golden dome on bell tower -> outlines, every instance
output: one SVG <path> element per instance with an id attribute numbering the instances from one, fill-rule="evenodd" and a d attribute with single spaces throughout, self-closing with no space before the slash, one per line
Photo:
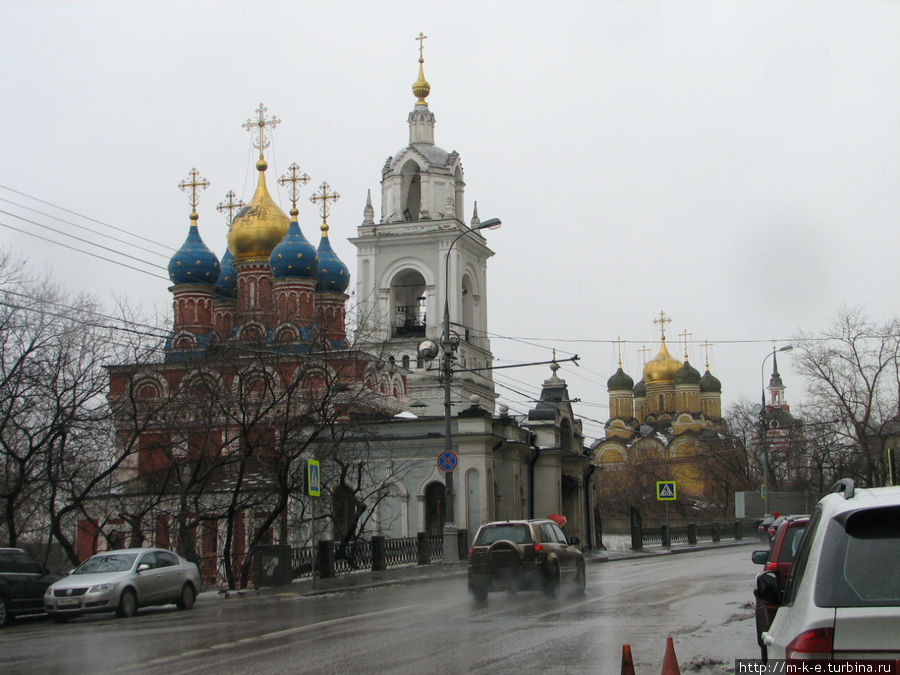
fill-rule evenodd
<path id="1" fill-rule="evenodd" d="M 412 88 L 413 94 L 418 98 L 416 105 L 427 105 L 426 99 L 430 92 L 430 85 L 424 77 L 423 65 L 424 61 L 423 54 L 423 42 L 427 37 L 421 32 L 416 38 L 420 43 L 419 48 L 420 53 L 419 60 L 419 71 L 417 80 L 413 83 Z"/>

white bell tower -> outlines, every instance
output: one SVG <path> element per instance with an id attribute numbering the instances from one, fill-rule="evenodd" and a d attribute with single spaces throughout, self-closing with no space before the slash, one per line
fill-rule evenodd
<path id="1" fill-rule="evenodd" d="M 452 399 L 454 412 L 471 405 L 470 396 L 477 395 L 489 410 L 496 397 L 490 367 L 493 361 L 487 329 L 487 259 L 493 255 L 481 231 L 473 232 L 464 222 L 464 173 L 457 152 L 448 152 L 434 144 L 435 119 L 425 100 L 431 89 L 423 73 L 422 39 L 420 34 L 419 75 L 412 88 L 417 100 L 408 118 L 409 144 L 387 159 L 382 170 L 381 219 L 376 224 L 370 193 L 356 238 L 350 240 L 357 248 L 357 303 L 359 339 L 370 350 L 409 370 L 408 387 L 411 411 L 418 415 L 443 415 L 443 395 L 438 381 L 439 364 L 420 361 L 416 346 L 426 338 L 440 343 L 445 298 L 449 307 L 451 338 L 459 340 L 454 371 Z M 471 227 L 479 225 L 476 204 Z"/>

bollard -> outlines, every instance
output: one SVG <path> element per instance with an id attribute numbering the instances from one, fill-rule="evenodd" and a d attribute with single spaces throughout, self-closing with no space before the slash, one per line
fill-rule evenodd
<path id="1" fill-rule="evenodd" d="M 320 540 L 318 543 L 318 559 L 317 564 L 318 576 L 323 579 L 328 578 L 333 578 L 335 575 L 334 552 L 334 542 L 331 540 Z"/>
<path id="2" fill-rule="evenodd" d="M 382 535 L 374 535 L 371 540 L 372 548 L 372 571 L 382 571 L 386 570 L 386 538 Z"/>
<path id="3" fill-rule="evenodd" d="M 739 541 L 743 538 L 742 533 L 742 521 L 736 520 L 734 524 L 734 540 Z"/>
<path id="4" fill-rule="evenodd" d="M 687 526 L 687 537 L 689 545 L 696 545 L 698 540 L 697 535 L 697 525 L 694 523 L 689 523 Z"/>
<path id="5" fill-rule="evenodd" d="M 665 654 L 662 666 L 661 675 L 681 675 L 674 649 L 673 641 L 672 637 L 667 637 Z"/>
<path id="6" fill-rule="evenodd" d="M 427 535 L 423 532 L 417 532 L 417 565 L 426 565 L 430 564 L 429 547 Z"/>
<path id="7" fill-rule="evenodd" d="M 620 675 L 636 675 L 634 668 L 630 645 L 628 644 L 623 644 L 621 671 Z"/>
<path id="8" fill-rule="evenodd" d="M 464 528 L 460 528 L 457 532 L 458 555 L 459 561 L 466 561 L 468 556 L 468 531 Z"/>
<path id="9" fill-rule="evenodd" d="M 670 538 L 669 529 L 667 525 L 664 524 L 660 526 L 661 539 L 661 543 L 664 548 L 671 548 L 671 542 Z"/>

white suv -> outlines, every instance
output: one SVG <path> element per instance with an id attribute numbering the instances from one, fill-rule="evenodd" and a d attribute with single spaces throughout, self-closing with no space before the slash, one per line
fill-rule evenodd
<path id="1" fill-rule="evenodd" d="M 762 573 L 757 579 L 757 591 L 760 597 L 779 606 L 771 627 L 761 636 L 769 658 L 800 660 L 806 659 L 879 661 L 900 664 L 900 486 L 865 489 L 856 488 L 851 480 L 843 479 L 815 507 L 782 596 L 774 573 Z"/>

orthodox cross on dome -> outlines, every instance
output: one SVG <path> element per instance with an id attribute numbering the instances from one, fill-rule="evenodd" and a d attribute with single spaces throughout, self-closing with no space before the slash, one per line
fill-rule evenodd
<path id="1" fill-rule="evenodd" d="M 257 119 L 248 118 L 242 125 L 243 128 L 249 131 L 251 135 L 256 134 L 256 138 L 252 141 L 255 148 L 259 150 L 261 158 L 265 148 L 269 147 L 270 143 L 270 135 L 266 132 L 266 128 L 274 129 L 281 121 L 273 115 L 267 118 L 265 115 L 267 109 L 261 102 L 255 112 L 257 113 Z"/>
<path id="2" fill-rule="evenodd" d="M 688 338 L 694 334 L 690 333 L 685 329 L 679 336 L 682 337 L 684 345 L 684 360 L 687 361 L 688 359 Z"/>
<path id="3" fill-rule="evenodd" d="M 207 189 L 210 184 L 207 179 L 200 177 L 199 171 L 195 168 L 192 168 L 187 178 L 181 181 L 178 186 L 182 191 L 186 192 L 190 191 L 190 204 L 192 208 L 191 219 L 196 220 L 195 216 L 197 215 L 196 210 L 198 203 L 197 189 L 199 188 L 203 190 Z"/>
<path id="4" fill-rule="evenodd" d="M 665 324 L 669 323 L 673 320 L 665 315 L 664 311 L 660 311 L 659 318 L 653 320 L 654 324 L 659 324 L 661 333 L 661 337 L 662 341 L 665 341 Z"/>
<path id="5" fill-rule="evenodd" d="M 643 348 L 637 350 L 640 354 L 641 352 L 642 360 L 643 364 L 646 365 L 647 361 L 647 355 L 650 351 L 651 350 L 645 346 L 647 345 L 645 345 L 641 347 Z"/>
<path id="6" fill-rule="evenodd" d="M 704 347 L 705 353 L 705 362 L 706 370 L 709 370 L 709 348 L 714 345 L 707 340 L 699 346 Z"/>
<path id="7" fill-rule="evenodd" d="M 419 59 L 420 64 L 424 61 L 423 56 L 423 49 L 424 39 L 427 39 L 427 37 L 424 33 L 420 32 L 418 36 L 415 39 L 420 42 L 419 49 L 420 54 Z"/>
<path id="8" fill-rule="evenodd" d="M 285 174 L 278 179 L 279 184 L 286 187 L 288 190 L 292 204 L 291 215 L 296 217 L 297 213 L 296 205 L 299 197 L 299 185 L 306 185 L 311 179 L 305 172 L 301 173 L 301 169 L 296 163 L 292 163 Z"/>
<path id="9" fill-rule="evenodd" d="M 216 209 L 225 216 L 227 224 L 230 226 L 233 221 L 235 212 L 239 210 L 245 206 L 244 201 L 237 199 L 237 195 L 233 191 L 229 190 L 225 196 L 225 199 L 217 205 Z"/>
<path id="10" fill-rule="evenodd" d="M 323 234 L 327 234 L 328 229 L 327 218 L 330 212 L 330 208 L 329 201 L 335 201 L 339 199 L 340 195 L 330 187 L 328 183 L 323 181 L 319 187 L 317 192 L 310 196 L 310 201 L 318 207 L 322 216 L 323 221 L 321 227 Z"/>
<path id="11" fill-rule="evenodd" d="M 622 369 L 622 347 L 623 341 L 620 336 L 617 336 L 616 344 L 617 346 L 618 368 Z"/>

